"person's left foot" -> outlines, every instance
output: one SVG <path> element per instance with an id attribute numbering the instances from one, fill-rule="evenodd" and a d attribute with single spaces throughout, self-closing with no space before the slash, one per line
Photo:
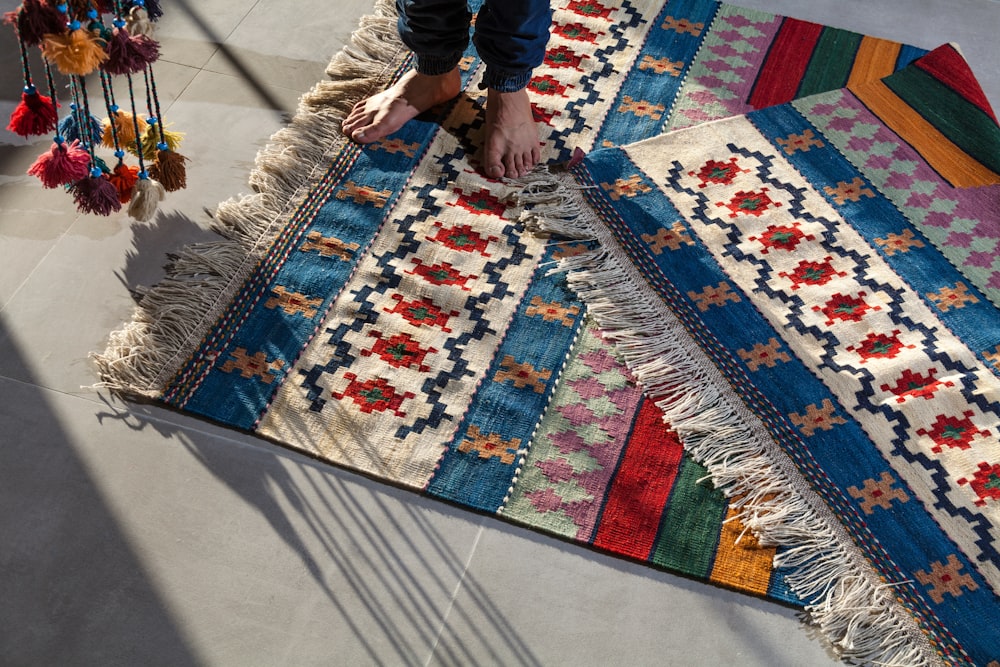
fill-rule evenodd
<path id="1" fill-rule="evenodd" d="M 530 172 L 538 163 L 540 159 L 539 136 L 532 112 L 527 90 L 523 89 L 516 92 L 506 93 L 489 89 L 487 97 L 484 157 L 484 168 L 486 175 L 492 178 L 519 178 Z"/>

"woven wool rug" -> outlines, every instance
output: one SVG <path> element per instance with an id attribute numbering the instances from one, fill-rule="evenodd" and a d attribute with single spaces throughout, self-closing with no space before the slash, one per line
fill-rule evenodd
<path id="1" fill-rule="evenodd" d="M 251 180 L 256 194 L 220 205 L 216 226 L 226 241 L 187 248 L 97 360 L 104 385 L 130 396 L 154 399 L 377 478 L 658 567 L 810 609 L 813 617 L 848 657 L 913 659 L 933 654 L 912 617 L 880 598 L 870 584 L 876 568 L 854 561 L 804 576 L 801 564 L 812 552 L 770 536 L 767 546 L 757 541 L 753 505 L 703 456 L 700 463 L 686 452 L 673 422 L 679 412 L 642 386 L 628 365 L 646 372 L 627 341 L 613 343 L 561 272 L 551 270 L 558 262 L 591 257 L 598 236 L 556 241 L 525 229 L 552 191 L 543 178 L 535 185 L 489 182 L 477 172 L 483 125 L 481 65 L 472 50 L 462 64 L 465 89 L 456 101 L 412 122 L 392 137 L 364 149 L 344 140 L 337 128 L 354 101 L 388 84 L 410 66 L 396 35 L 392 9 L 380 4 L 329 68 L 330 77 L 303 98 L 297 116 L 261 154 Z M 573 164 L 589 151 L 628 143 L 888 75 L 926 54 L 923 49 L 707 0 L 605 3 L 571 0 L 557 3 L 547 57 L 530 86 L 547 162 Z M 673 227 L 657 232 L 664 248 L 688 249 L 688 236 Z M 624 174 L 619 191 L 649 186 Z M 696 391 L 703 382 L 695 375 L 676 381 Z M 852 575 L 865 585 L 844 586 Z"/>
<path id="2" fill-rule="evenodd" d="M 1000 127 L 972 73 L 955 48 L 945 45 L 882 80 L 851 83 L 848 87 L 621 147 L 593 151 L 573 170 L 581 193 L 565 190 L 538 211 L 537 225 L 565 235 L 599 239 L 600 250 L 564 261 L 574 290 L 582 295 L 683 441 L 723 487 L 743 496 L 745 524 L 766 542 L 792 547 L 775 559 L 793 568 L 788 580 L 809 604 L 828 604 L 841 594 L 859 593 L 858 607 L 897 620 L 896 633 L 882 644 L 898 642 L 897 664 L 915 664 L 940 657 L 948 664 L 995 665 L 1000 653 L 1000 552 L 1000 227 Z"/>

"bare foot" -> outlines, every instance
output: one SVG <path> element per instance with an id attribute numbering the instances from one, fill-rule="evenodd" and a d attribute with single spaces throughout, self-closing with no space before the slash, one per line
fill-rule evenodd
<path id="1" fill-rule="evenodd" d="M 518 178 L 527 174 L 540 160 L 539 138 L 526 89 L 510 93 L 502 93 L 489 88 L 487 97 L 484 160 L 486 175 L 493 178 Z"/>
<path id="2" fill-rule="evenodd" d="M 407 73 L 395 84 L 386 90 L 360 101 L 354 106 L 342 125 L 343 133 L 355 141 L 364 144 L 371 143 L 391 134 L 403 126 L 406 122 L 434 106 L 450 100 L 460 92 L 461 86 L 460 74 L 457 68 L 443 75 L 425 75 L 412 70 Z"/>

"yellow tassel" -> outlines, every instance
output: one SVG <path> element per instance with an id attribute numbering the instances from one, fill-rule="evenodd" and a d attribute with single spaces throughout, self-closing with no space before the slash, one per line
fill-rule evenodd
<path id="1" fill-rule="evenodd" d="M 102 142 L 106 147 L 115 148 L 114 137 L 112 130 L 112 121 L 118 138 L 118 143 L 121 147 L 134 149 L 136 139 L 135 118 L 131 112 L 117 111 L 109 118 L 103 119 L 103 129 Z M 140 133 L 146 132 L 148 125 L 146 121 L 141 115 L 137 119 Z"/>
<path id="2" fill-rule="evenodd" d="M 141 141 L 142 147 L 142 156 L 145 160 L 152 161 L 156 159 L 160 141 L 160 128 L 153 124 L 150 124 L 143 133 Z M 168 150 L 172 151 L 176 151 L 184 137 L 184 133 L 171 131 L 163 127 L 163 137 L 162 141 L 166 144 Z"/>
<path id="3" fill-rule="evenodd" d="M 55 65 L 60 72 L 66 75 L 87 75 L 98 69 L 101 64 L 109 58 L 104 46 L 104 41 L 88 30 L 80 28 L 61 34 L 45 34 L 41 48 L 43 55 L 48 62 Z"/>

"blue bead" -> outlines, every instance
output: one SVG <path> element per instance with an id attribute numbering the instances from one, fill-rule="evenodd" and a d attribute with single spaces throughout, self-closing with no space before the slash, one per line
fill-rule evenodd
<path id="1" fill-rule="evenodd" d="M 93 167 L 90 172 L 91 177 L 92 177 L 96 178 L 101 176 L 102 174 L 102 170 L 98 167 Z"/>
<path id="2" fill-rule="evenodd" d="M 125 151 L 121 149 L 119 149 L 114 152 L 115 157 L 120 159 L 124 157 L 125 153 Z"/>
<path id="3" fill-rule="evenodd" d="M 23 90 L 25 94 L 32 95 L 36 94 L 37 90 L 34 85 L 26 85 Z"/>

